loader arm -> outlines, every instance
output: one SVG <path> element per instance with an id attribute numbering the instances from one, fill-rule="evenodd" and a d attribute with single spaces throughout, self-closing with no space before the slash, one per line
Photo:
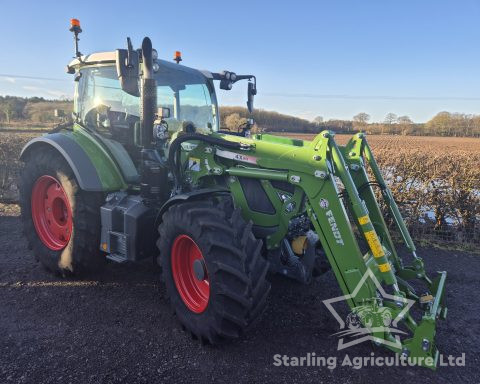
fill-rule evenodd
<path id="1" fill-rule="evenodd" d="M 373 310 L 378 300 L 379 286 L 365 276 L 373 276 L 390 295 L 381 305 L 389 308 L 394 319 L 401 320 L 412 336 L 403 340 L 388 329 L 372 329 L 373 339 L 405 357 L 416 358 L 419 364 L 435 369 L 438 353 L 434 339 L 436 318 L 446 316 L 446 308 L 442 305 L 446 271 L 432 281 L 425 273 L 422 259 L 415 254 L 415 247 L 389 189 L 384 181 L 364 135 L 357 135 L 344 147 L 336 145 L 333 132 L 323 131 L 310 142 L 264 135 L 258 135 L 253 139 L 229 135 L 216 135 L 227 140 L 243 143 L 243 150 L 233 150 L 197 143 L 197 147 L 185 154 L 185 160 L 197 167 L 191 171 L 187 165 L 186 178 L 193 185 L 207 186 L 215 183 L 216 179 L 226 176 L 226 181 L 236 205 L 241 207 L 244 218 L 258 225 L 274 229 L 265 238 L 267 249 L 274 249 L 280 246 L 280 241 L 286 234 L 289 221 L 304 210 L 309 217 L 350 309 L 367 305 Z M 406 267 L 398 255 L 372 187 L 373 182 L 381 187 L 383 198 L 400 231 L 408 249 L 413 253 L 413 264 Z M 278 181 L 292 185 L 291 195 L 284 201 L 278 201 L 279 191 L 273 188 Z M 418 295 L 407 281 L 414 279 L 421 280 L 425 285 L 430 295 Z M 241 183 L 245 179 L 258 181 L 258 190 L 250 197 Z M 272 212 L 260 212 L 253 206 L 263 199 L 270 199 Z M 368 164 L 371 168 L 376 180 L 370 182 L 366 169 Z M 414 315 L 408 303 L 412 303 L 423 315 Z M 343 192 L 339 190 L 338 184 L 343 185 Z M 360 242 L 365 243 L 368 247 L 361 247 Z"/>

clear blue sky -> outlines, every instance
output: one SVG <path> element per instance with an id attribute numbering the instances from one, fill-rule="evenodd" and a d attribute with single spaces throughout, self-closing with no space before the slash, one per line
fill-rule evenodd
<path id="1" fill-rule="evenodd" d="M 72 94 L 73 84 L 63 70 L 73 53 L 72 35 L 68 30 L 69 18 L 80 18 L 84 31 L 81 35 L 80 48 L 83 53 L 124 47 L 127 34 L 138 47 L 144 35 L 150 36 L 161 57 L 170 60 L 175 50 L 182 50 L 185 65 L 212 70 L 230 69 L 238 73 L 252 73 L 257 75 L 259 91 L 255 107 L 283 112 L 310 119 L 320 114 L 325 118 L 349 118 L 361 111 L 369 113 L 374 121 L 381 121 L 388 112 L 411 116 L 415 121 L 423 122 L 441 110 L 480 114 L 480 1 L 407 0 L 321 1 L 141 1 L 82 1 L 78 2 L 42 1 L 3 1 L 0 7 L 0 74 L 64 79 L 53 81 L 0 77 L 0 94 L 35 95 L 50 97 Z M 239 83 L 233 91 L 219 93 L 220 104 L 245 105 L 245 84 Z"/>

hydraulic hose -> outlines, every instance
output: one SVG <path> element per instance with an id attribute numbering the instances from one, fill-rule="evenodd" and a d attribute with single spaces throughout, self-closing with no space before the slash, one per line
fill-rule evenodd
<path id="1" fill-rule="evenodd" d="M 194 133 L 188 133 L 178 137 L 171 142 L 169 150 L 168 159 L 168 165 L 172 172 L 174 178 L 175 188 L 176 191 L 181 184 L 180 159 L 180 149 L 183 142 L 195 140 L 196 141 L 202 141 L 212 145 L 216 145 L 221 146 L 225 148 L 237 150 L 242 148 L 244 146 L 240 143 L 212 137 L 206 135 Z"/>

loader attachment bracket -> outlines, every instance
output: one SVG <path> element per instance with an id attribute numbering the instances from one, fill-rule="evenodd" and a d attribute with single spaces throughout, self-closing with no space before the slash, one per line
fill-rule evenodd
<path id="1" fill-rule="evenodd" d="M 413 337 L 405 340 L 402 344 L 402 356 L 407 358 L 414 363 L 432 369 L 436 369 L 439 356 L 439 352 L 435 344 L 436 324 L 436 319 L 445 319 L 447 314 L 447 308 L 444 304 L 444 292 L 447 273 L 443 271 L 435 278 L 430 286 L 431 295 L 434 299 L 426 305 L 424 313 L 420 322 L 414 329 Z"/>

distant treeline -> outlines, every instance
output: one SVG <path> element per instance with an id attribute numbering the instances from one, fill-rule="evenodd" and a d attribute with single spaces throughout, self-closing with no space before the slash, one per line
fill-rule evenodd
<path id="1" fill-rule="evenodd" d="M 266 132 L 316 133 L 326 129 L 341 133 L 350 133 L 362 131 L 373 134 L 421 135 L 442 136 L 459 136 L 480 137 L 480 115 L 470 115 L 458 113 L 440 112 L 425 124 L 415 123 L 407 116 L 398 117 L 392 113 L 387 114 L 383 123 L 369 123 L 370 117 L 367 113 L 360 113 L 351 120 L 332 120 L 324 121 L 321 117 L 317 117 L 312 121 L 272 111 L 257 109 L 253 114 L 257 129 Z M 25 98 L 13 96 L 0 96 L 0 125 L 52 125 L 61 121 L 62 117 L 55 114 L 55 110 L 60 110 L 68 117 L 72 113 L 73 104 L 71 100 L 48 100 L 37 97 Z M 249 114 L 245 107 L 237 107 L 224 106 L 220 108 L 221 118 L 221 124 L 222 128 L 235 129 Z"/>
<path id="2" fill-rule="evenodd" d="M 289 132 L 299 132 L 312 133 L 317 132 L 319 128 L 317 124 L 308 120 L 272 111 L 268 111 L 260 109 L 256 109 L 253 113 L 253 117 L 257 126 L 261 128 L 264 131 Z M 230 128 L 226 122 L 226 118 L 230 115 L 234 114 L 238 114 L 241 118 L 245 118 L 249 116 L 247 109 L 242 107 L 220 106 L 221 120 L 221 126 Z"/>
<path id="3" fill-rule="evenodd" d="M 320 116 L 311 121 L 271 111 L 260 110 L 254 110 L 253 116 L 259 130 L 266 132 L 316 133 L 326 129 L 341 133 L 365 132 L 371 134 L 384 134 L 430 136 L 480 137 L 480 115 L 471 115 L 458 113 L 440 112 L 426 123 L 415 123 L 407 116 L 398 117 L 392 113 L 388 113 L 384 123 L 369 123 L 370 116 L 365 113 L 358 114 L 351 120 L 332 120 L 324 121 Z M 245 108 L 224 106 L 220 108 L 221 114 L 221 126 L 234 130 L 229 121 L 237 121 L 228 117 L 237 114 L 240 118 L 248 118 L 248 112 Z"/>
<path id="4" fill-rule="evenodd" d="M 73 104 L 71 100 L 49 100 L 39 97 L 24 98 L 13 96 L 0 96 L 0 124 L 19 124 L 24 123 L 27 125 L 38 124 L 40 125 L 59 122 L 62 118 L 55 115 L 55 110 L 59 110 L 64 112 L 65 116 L 70 116 L 73 108 Z"/>

